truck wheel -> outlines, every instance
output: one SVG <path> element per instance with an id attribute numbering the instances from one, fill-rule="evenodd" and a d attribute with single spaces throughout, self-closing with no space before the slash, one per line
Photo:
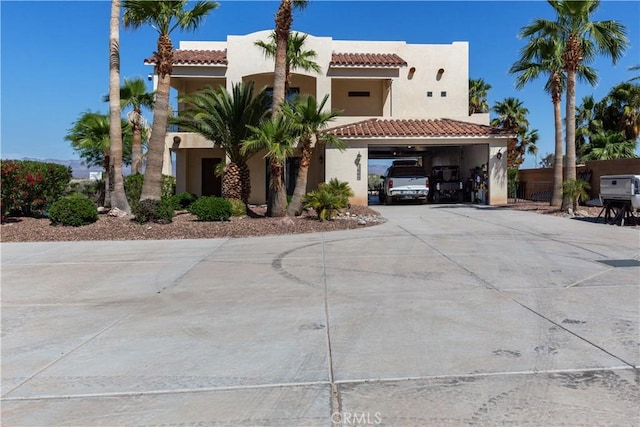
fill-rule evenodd
<path id="1" fill-rule="evenodd" d="M 391 205 L 393 201 L 392 197 L 390 196 L 385 196 L 384 204 L 387 205 Z"/>

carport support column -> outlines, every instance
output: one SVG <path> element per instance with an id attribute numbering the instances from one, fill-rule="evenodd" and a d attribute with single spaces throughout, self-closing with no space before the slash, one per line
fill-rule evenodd
<path id="1" fill-rule="evenodd" d="M 350 200 L 350 204 L 367 206 L 368 202 L 368 145 L 363 142 L 347 142 L 348 148 L 342 152 L 335 148 L 327 147 L 325 153 L 325 181 L 327 182 L 333 178 L 337 178 L 348 183 L 355 195 Z"/>
<path id="2" fill-rule="evenodd" d="M 489 184 L 488 205 L 500 205 L 507 204 L 507 147 L 506 140 L 492 142 L 489 146 L 488 172 L 489 178 Z"/>

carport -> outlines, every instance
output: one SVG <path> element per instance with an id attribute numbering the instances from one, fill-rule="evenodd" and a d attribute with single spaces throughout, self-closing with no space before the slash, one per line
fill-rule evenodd
<path id="1" fill-rule="evenodd" d="M 490 205 L 502 205 L 507 201 L 506 152 L 508 139 L 515 136 L 507 131 L 489 126 L 447 119 L 427 120 L 412 120 L 370 119 L 365 121 L 334 128 L 329 131 L 344 141 L 348 148 L 342 152 L 333 148 L 326 148 L 326 179 L 335 177 L 349 183 L 355 194 L 352 204 L 366 204 L 368 199 L 367 174 L 368 159 L 415 158 L 424 169 L 429 176 L 433 167 L 454 165 L 460 167 L 461 179 L 466 182 L 474 177 L 474 173 L 480 173 L 485 181 L 483 202 Z"/>

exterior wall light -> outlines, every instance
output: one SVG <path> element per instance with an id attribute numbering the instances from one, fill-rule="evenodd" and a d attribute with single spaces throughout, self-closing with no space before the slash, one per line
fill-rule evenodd
<path id="1" fill-rule="evenodd" d="M 502 159 L 502 155 L 501 150 L 500 148 L 497 154 L 496 153 L 496 157 L 499 161 L 500 160 Z"/>

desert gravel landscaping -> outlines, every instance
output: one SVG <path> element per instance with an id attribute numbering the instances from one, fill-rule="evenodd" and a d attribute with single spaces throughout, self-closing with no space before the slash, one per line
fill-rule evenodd
<path id="1" fill-rule="evenodd" d="M 287 219 L 265 217 L 265 206 L 251 206 L 249 215 L 244 217 L 235 217 L 226 222 L 200 222 L 192 215 L 185 211 L 177 212 L 171 224 L 139 224 L 128 218 L 117 218 L 102 214 L 96 223 L 81 227 L 51 226 L 47 218 L 12 218 L 0 227 L 0 242 L 72 241 L 139 240 L 201 239 L 295 234 L 355 229 L 372 226 L 382 223 L 386 220 L 373 207 L 359 206 L 352 206 L 333 220 L 320 222 L 313 211 L 304 213 L 299 217 Z M 499 208 L 533 212 L 541 214 L 570 218 L 569 214 L 544 202 L 519 201 Z M 602 208 L 581 206 L 576 217 L 582 220 L 596 223 Z"/>

